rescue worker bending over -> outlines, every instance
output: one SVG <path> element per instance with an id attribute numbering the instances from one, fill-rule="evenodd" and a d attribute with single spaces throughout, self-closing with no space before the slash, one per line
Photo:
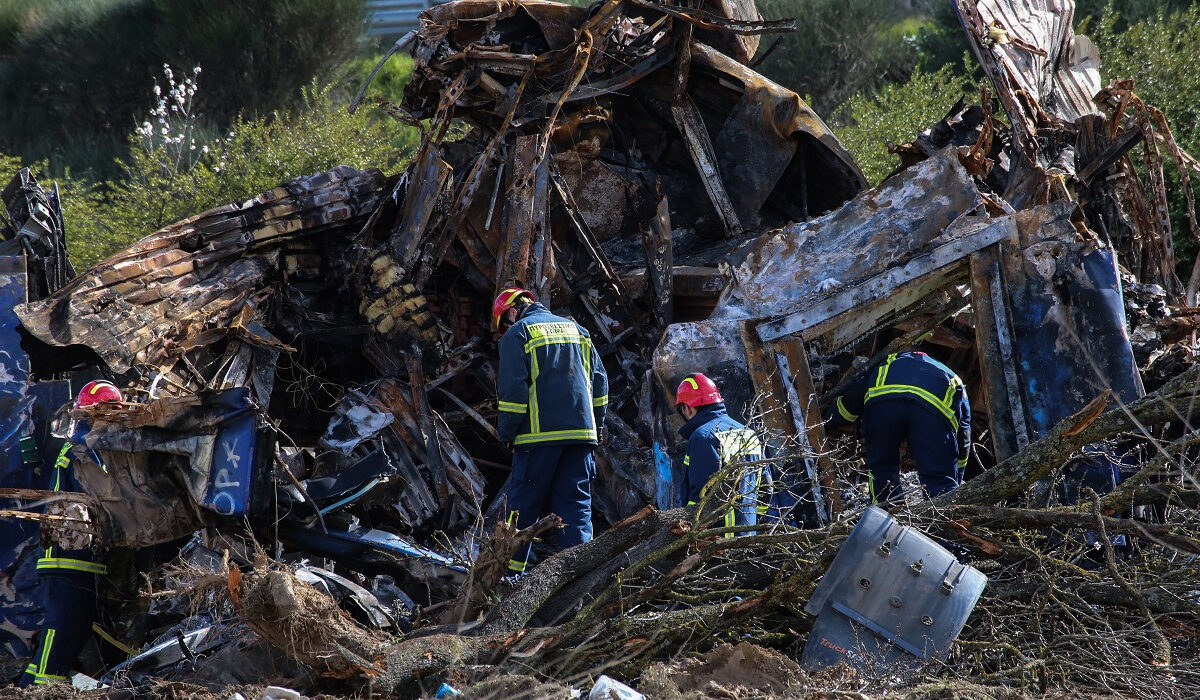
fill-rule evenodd
<path id="1" fill-rule="evenodd" d="M 65 538 L 73 541 L 64 547 L 56 544 L 45 550 L 36 567 L 39 574 L 39 591 L 45 616 L 39 645 L 31 662 L 17 684 L 21 687 L 58 681 L 67 681 L 70 670 L 91 633 L 96 607 L 96 575 L 107 575 L 107 568 L 101 561 L 103 553 L 91 544 L 91 536 L 80 533 L 68 533 Z M 49 477 L 48 490 L 82 492 L 75 473 L 76 460 L 75 447 L 84 445 L 83 438 L 90 429 L 85 422 L 77 421 L 69 440 L 65 441 Z M 82 388 L 74 404 L 76 409 L 102 402 L 120 402 L 124 399 L 119 389 L 107 381 L 91 381 Z M 99 457 L 89 450 L 89 457 L 99 463 Z M 78 517 L 68 505 L 67 516 Z"/>
<path id="2" fill-rule="evenodd" d="M 919 480 L 931 498 L 957 487 L 970 450 L 970 407 L 962 380 L 949 368 L 922 352 L 903 352 L 890 355 L 882 364 L 851 385 L 827 411 L 826 419 L 834 425 L 851 423 L 861 415 L 872 499 L 876 502 L 895 500 L 900 494 L 900 444 L 905 441 L 916 462 Z"/>
<path id="3" fill-rule="evenodd" d="M 564 526 L 558 533 L 558 549 L 565 549 L 592 539 L 590 480 L 595 476 L 594 453 L 608 402 L 608 382 L 605 369 L 587 331 L 573 321 L 553 315 L 528 290 L 510 287 L 499 294 L 492 307 L 493 328 L 503 333 L 499 346 L 498 405 L 498 438 L 514 447 L 509 489 L 507 493 L 508 520 L 519 528 L 526 528 L 550 512 L 562 518 Z M 518 575 L 530 564 L 531 547 L 510 559 L 509 570 Z"/>
<path id="4" fill-rule="evenodd" d="M 687 442 L 681 491 L 685 506 L 700 503 L 719 483 L 713 478 L 722 468 L 738 462 L 757 462 L 763 458 L 763 444 L 755 432 L 729 416 L 718 388 L 713 381 L 701 373 L 694 373 L 684 379 L 676 390 L 676 407 L 687 420 L 678 432 Z M 730 509 L 725 515 L 724 526 L 755 525 L 767 513 L 769 493 L 762 482 L 770 479 L 769 470 L 744 468 L 737 477 L 738 489 Z"/>

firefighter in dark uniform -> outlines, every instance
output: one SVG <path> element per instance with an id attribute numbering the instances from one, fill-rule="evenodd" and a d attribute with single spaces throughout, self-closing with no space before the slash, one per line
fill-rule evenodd
<path id="1" fill-rule="evenodd" d="M 498 434 L 502 442 L 511 443 L 514 449 L 507 499 L 508 520 L 522 529 L 551 512 L 562 518 L 564 526 L 558 533 L 557 549 L 565 549 L 592 539 L 590 482 L 596 473 L 593 453 L 598 441 L 608 401 L 608 382 L 605 369 L 587 331 L 573 321 L 553 315 L 527 289 L 511 288 L 503 290 L 494 301 L 492 312 L 493 328 L 504 333 L 499 344 L 498 401 Z M 512 574 L 522 574 L 530 563 L 530 548 L 514 554 L 508 565 Z"/>
<path id="2" fill-rule="evenodd" d="M 685 377 L 676 390 L 676 407 L 687 421 L 678 431 L 687 442 L 681 493 L 684 505 L 693 505 L 709 497 L 717 482 L 713 479 L 723 468 L 738 462 L 757 462 L 763 458 L 763 444 L 755 432 L 729 416 L 718 388 L 713 381 L 700 372 Z M 769 505 L 769 470 L 745 468 L 739 474 L 730 474 L 737 485 L 737 493 L 731 500 L 731 506 L 724 516 L 725 526 L 757 524 L 767 513 Z"/>
<path id="3" fill-rule="evenodd" d="M 883 363 L 847 388 L 827 411 L 826 418 L 834 425 L 851 423 L 861 416 L 872 499 L 876 502 L 895 500 L 900 494 L 900 445 L 904 441 L 916 462 L 919 481 L 932 498 L 957 487 L 970 450 L 970 407 L 962 380 L 949 368 L 922 352 L 901 352 L 889 356 Z"/>
<path id="4" fill-rule="evenodd" d="M 18 682 L 18 686 L 65 681 L 83 646 L 91 635 L 96 607 L 96 576 L 107 574 L 107 568 L 101 560 L 103 553 L 91 545 L 90 536 L 68 533 L 63 537 L 76 540 L 73 544 L 50 546 L 38 561 L 39 587 L 45 618 L 38 647 L 31 662 Z M 78 492 L 82 490 L 76 478 L 75 466 L 79 449 L 87 451 L 88 457 L 100 464 L 99 457 L 84 446 L 83 439 L 89 429 L 86 423 L 79 421 L 75 425 L 71 436 L 62 447 L 49 478 L 48 490 Z M 83 387 L 73 406 L 79 408 L 106 401 L 122 402 L 123 398 L 119 389 L 108 381 L 92 381 Z M 78 517 L 79 513 L 67 506 L 66 517 Z"/>

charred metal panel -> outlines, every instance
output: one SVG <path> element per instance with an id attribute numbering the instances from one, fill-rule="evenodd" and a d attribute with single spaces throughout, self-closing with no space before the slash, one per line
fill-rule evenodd
<path id="1" fill-rule="evenodd" d="M 1006 439 L 997 442 L 998 457 L 1006 458 L 1022 447 L 1024 441 L 1046 434 L 1057 422 L 1080 409 L 1105 390 L 1111 390 L 1121 402 L 1129 402 L 1145 394 L 1126 328 L 1123 299 L 1114 256 L 1095 242 L 1081 238 L 1071 218 L 1074 207 L 1067 203 L 1042 206 L 1018 216 L 1019 246 L 1002 242 L 999 255 L 980 256 L 973 282 L 973 294 L 989 301 L 980 308 L 991 311 L 991 322 L 977 327 L 977 333 L 993 331 L 995 340 L 979 336 L 980 363 L 1001 391 L 989 390 L 990 417 L 996 433 Z M 1009 343 L 998 342 L 1012 329 Z"/>
<path id="2" fill-rule="evenodd" d="M 653 315 L 660 327 L 665 327 L 673 321 L 673 252 L 668 202 L 664 196 L 659 202 L 656 215 L 643 232 L 643 246 L 645 250 L 650 289 L 650 297 Z"/>
<path id="3" fill-rule="evenodd" d="M 382 175 L 377 170 L 359 171 L 343 166 L 331 171 L 292 181 L 240 204 L 220 207 L 167 227 L 111 257 L 45 299 L 17 308 L 22 325 L 42 342 L 58 346 L 79 344 L 93 348 L 115 373 L 129 372 L 136 364 L 169 369 L 183 351 L 177 346 L 197 331 L 228 326 L 246 302 L 269 295 L 277 245 L 293 237 L 310 235 L 364 220 L 378 205 Z"/>
<path id="4" fill-rule="evenodd" d="M 789 313 L 841 285 L 865 278 L 903 263 L 942 234 L 958 218 L 977 209 L 982 201 L 975 187 L 952 149 L 948 149 L 862 194 L 842 208 L 819 219 L 763 235 L 731 257 L 733 281 L 725 291 L 713 318 L 760 317 Z"/>
<path id="5" fill-rule="evenodd" d="M 698 322 L 673 324 L 667 328 L 654 353 L 653 362 L 654 372 L 666 393 L 669 405 L 674 405 L 674 392 L 680 382 L 690 373 L 700 371 L 712 378 L 721 389 L 730 414 L 735 417 L 744 416 L 750 411 L 754 396 L 745 349 L 737 322 L 730 320 L 710 320 Z"/>
<path id="6" fill-rule="evenodd" d="M 798 95 L 700 42 L 692 48 L 691 83 L 698 102 L 711 83 L 736 86 L 733 107 L 726 113 L 705 113 L 706 122 L 713 126 L 715 155 L 729 195 L 743 227 L 751 231 L 779 218 L 780 213 L 793 220 L 803 220 L 835 209 L 866 187 L 866 179 L 830 129 Z M 763 212 L 765 208 L 781 209 L 781 212 Z"/>
<path id="7" fill-rule="evenodd" d="M 534 221 L 538 204 L 545 205 L 545 200 L 538 197 L 538 187 L 541 179 L 535 169 L 536 164 L 539 170 L 547 168 L 546 162 L 539 162 L 535 154 L 537 137 L 519 137 L 510 153 L 508 168 L 510 182 L 504 209 L 505 233 L 497 278 L 497 292 L 507 286 L 536 287 L 538 281 L 533 275 L 530 258 L 535 242 Z M 545 197 L 544 189 L 540 194 Z"/>
<path id="8" fill-rule="evenodd" d="M 249 400 L 250 388 L 237 388 L 115 407 L 101 405 L 77 412 L 76 417 L 92 426 L 86 435 L 87 450 L 76 447 L 78 481 L 96 505 L 93 514 L 98 526 L 100 541 L 109 546 L 147 546 L 172 540 L 213 522 L 216 515 L 252 518 L 266 514 L 254 499 L 264 501 L 273 469 L 273 443 L 264 440 Z M 94 461 L 89 450 L 94 450 L 103 464 Z"/>
<path id="9" fill-rule="evenodd" d="M 809 339 L 818 338 L 848 325 L 849 329 L 830 342 L 828 349 L 837 349 L 881 325 L 892 316 L 965 277 L 967 257 L 970 253 L 1012 236 L 1016 227 L 1012 217 L 974 219 L 970 217 L 961 220 L 920 250 L 910 251 L 903 265 L 892 267 L 866 279 L 853 280 L 781 319 L 760 324 L 757 332 L 764 341 L 798 333 Z"/>
<path id="10" fill-rule="evenodd" d="M 416 266 L 439 200 L 446 196 L 446 188 L 452 177 L 452 168 L 443 160 L 441 150 L 431 144 L 421 150 L 411 169 L 397 185 L 396 197 L 404 185 L 408 186 L 404 193 L 401 218 L 392 235 L 394 257 L 404 271 L 411 272 Z"/>

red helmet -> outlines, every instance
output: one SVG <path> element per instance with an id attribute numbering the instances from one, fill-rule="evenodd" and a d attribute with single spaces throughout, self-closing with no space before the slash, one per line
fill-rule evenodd
<path id="1" fill-rule="evenodd" d="M 520 298 L 527 297 L 532 301 L 536 301 L 535 295 L 531 292 L 525 289 L 519 288 L 506 288 L 495 298 L 492 308 L 492 330 L 498 330 L 500 319 L 507 310 L 515 305 Z"/>
<path id="2" fill-rule="evenodd" d="M 122 392 L 111 382 L 100 380 L 95 380 L 87 383 L 81 390 L 74 404 L 74 408 L 80 408 L 103 402 L 123 402 Z"/>
<path id="3" fill-rule="evenodd" d="M 679 385 L 677 391 L 676 405 L 686 405 L 696 408 L 706 405 L 719 403 L 723 400 L 715 383 L 702 373 L 693 373 L 684 379 Z"/>

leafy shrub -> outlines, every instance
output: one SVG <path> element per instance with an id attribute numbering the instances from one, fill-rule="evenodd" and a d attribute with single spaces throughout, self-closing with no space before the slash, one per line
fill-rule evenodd
<path id="1" fill-rule="evenodd" d="M 933 73 L 945 66 L 949 66 L 954 70 L 962 72 L 974 66 L 974 61 L 969 62 L 963 61 L 962 57 L 970 52 L 969 44 L 952 3 L 941 0 L 921 0 L 921 7 L 926 19 L 914 33 L 913 45 L 918 58 L 917 65 L 926 73 Z"/>
<path id="2" fill-rule="evenodd" d="M 905 24 L 906 16 L 894 0 L 764 0 L 759 4 L 762 16 L 772 18 L 796 17 L 799 31 L 784 35 L 780 44 L 765 60 L 759 69 L 764 75 L 804 96 L 819 113 L 829 115 L 833 109 L 855 95 L 869 93 L 885 81 L 905 81 L 917 59 L 906 34 L 916 28 Z M 761 50 L 765 50 L 772 40 L 766 40 Z"/>
<path id="3" fill-rule="evenodd" d="M 402 101 L 404 89 L 411 80 L 413 64 L 412 58 L 402 52 L 391 56 L 372 81 L 368 89 L 367 98 L 378 97 L 397 105 Z M 358 59 L 349 65 L 349 77 L 344 82 L 346 86 L 355 93 L 378 63 L 383 54 L 377 54 L 370 57 Z M 370 102 L 364 102 L 364 109 L 369 108 Z"/>
<path id="4" fill-rule="evenodd" d="M 204 142 L 201 118 L 191 108 L 197 89 L 186 78 L 173 83 L 169 78 L 165 90 L 161 89 L 149 117 L 130 138 L 130 155 L 122 164 L 124 178 L 100 183 L 68 176 L 64 178 L 64 204 L 69 248 L 74 264 L 83 270 L 115 251 L 171 223 L 226 203 L 241 201 L 295 177 L 325 170 L 342 163 L 358 168 L 376 167 L 391 173 L 403 167 L 418 143 L 417 130 L 379 117 L 369 108 L 350 116 L 343 103 L 333 98 L 333 90 L 312 85 L 304 91 L 300 107 L 254 119 L 237 119 L 226 137 Z"/>
<path id="5" fill-rule="evenodd" d="M 0 98 L 7 107 L 0 111 L 0 151 L 17 152 L 32 160 L 52 158 L 56 168 L 93 168 L 99 176 L 114 175 L 113 158 L 122 154 L 146 87 L 164 63 L 203 66 L 210 86 L 198 107 L 220 132 L 242 113 L 251 118 L 296 104 L 301 88 L 314 79 L 325 85 L 357 50 L 365 19 L 365 0 L 37 0 L 0 0 Z"/>
<path id="6" fill-rule="evenodd" d="M 1136 23 L 1162 15 L 1168 15 L 1183 11 L 1194 5 L 1194 0 L 1076 0 L 1075 18 L 1077 27 L 1084 23 L 1107 16 L 1114 27 L 1122 30 Z"/>
<path id="7" fill-rule="evenodd" d="M 847 104 L 848 118 L 844 124 L 834 127 L 838 137 L 855 158 L 870 183 L 878 183 L 899 164 L 898 159 L 887 152 L 887 145 L 907 142 L 941 118 L 965 92 L 974 91 L 974 83 L 970 78 L 957 73 L 948 65 L 935 72 L 916 71 L 907 83 L 885 85 L 873 96 L 859 96 L 851 98 Z"/>

